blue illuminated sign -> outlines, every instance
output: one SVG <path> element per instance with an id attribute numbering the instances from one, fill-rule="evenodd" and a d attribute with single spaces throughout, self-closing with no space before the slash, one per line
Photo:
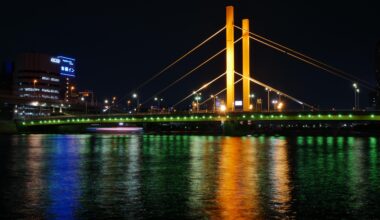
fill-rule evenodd
<path id="1" fill-rule="evenodd" d="M 70 77 L 74 77 L 76 76 L 75 69 L 75 59 L 67 57 L 62 56 L 58 56 L 56 57 L 52 57 L 50 61 L 53 63 L 59 64 L 60 66 L 60 74 L 64 76 Z"/>

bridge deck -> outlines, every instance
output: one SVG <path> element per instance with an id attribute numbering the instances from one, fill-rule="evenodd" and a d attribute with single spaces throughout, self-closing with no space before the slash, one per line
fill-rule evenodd
<path id="1" fill-rule="evenodd" d="M 18 121 L 18 124 L 24 126 L 53 125 L 76 124 L 94 124 L 117 123 L 123 122 L 124 123 L 166 123 L 173 122 L 171 123 L 180 122 L 207 122 L 218 121 L 222 122 L 227 121 L 276 121 L 350 121 L 380 121 L 380 112 L 340 112 L 322 113 L 314 112 L 304 113 L 306 112 L 298 113 L 295 112 L 291 113 L 257 113 L 241 112 L 239 113 L 217 114 L 216 113 L 178 114 L 150 114 L 128 115 L 95 115 L 64 117 L 54 117 L 22 120 Z"/>

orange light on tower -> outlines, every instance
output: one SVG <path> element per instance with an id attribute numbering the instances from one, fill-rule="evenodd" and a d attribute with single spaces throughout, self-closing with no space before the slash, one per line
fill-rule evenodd
<path id="1" fill-rule="evenodd" d="M 234 10 L 233 6 L 227 6 L 226 9 L 226 105 L 227 111 L 234 111 L 234 76 L 235 72 L 234 63 Z"/>
<path id="2" fill-rule="evenodd" d="M 250 48 L 249 27 L 249 20 L 247 19 L 243 19 L 242 22 L 242 65 L 243 69 L 242 71 L 243 77 L 242 82 L 243 80 L 243 111 L 250 111 L 250 104 L 251 106 L 250 99 L 250 79 L 249 81 L 250 75 Z"/>

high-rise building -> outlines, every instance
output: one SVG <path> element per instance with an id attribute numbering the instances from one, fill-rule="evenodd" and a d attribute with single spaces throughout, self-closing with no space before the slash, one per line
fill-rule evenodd
<path id="1" fill-rule="evenodd" d="M 59 68 L 56 64 L 51 62 L 50 56 L 46 54 L 32 53 L 23 53 L 18 55 L 15 61 L 15 68 L 13 72 L 13 95 L 17 98 L 24 100 L 24 103 L 19 103 L 16 108 L 15 111 L 19 117 L 30 116 L 40 116 L 49 115 L 53 106 L 58 107 L 62 99 L 61 88 L 61 80 Z"/>
<path id="2" fill-rule="evenodd" d="M 14 64 L 13 77 L 13 96 L 20 99 L 24 100 L 22 104 L 18 104 L 15 110 L 18 117 L 31 116 L 39 116 L 50 115 L 54 110 L 58 108 L 61 110 L 66 105 L 70 105 L 72 99 L 76 94 L 74 81 L 75 77 L 75 59 L 61 56 L 51 56 L 47 54 L 33 53 L 23 53 L 16 57 Z"/>
<path id="3" fill-rule="evenodd" d="M 49 60 L 53 63 L 60 67 L 59 68 L 59 72 L 62 80 L 62 91 L 63 99 L 67 102 L 71 102 L 78 99 L 78 94 L 75 81 L 76 73 L 75 60 L 76 59 L 63 56 L 56 56 L 58 57 L 53 57 Z"/>
<path id="4" fill-rule="evenodd" d="M 14 95 L 21 98 L 29 99 L 30 101 L 51 102 L 58 102 L 61 98 L 61 81 L 60 76 L 59 67 L 53 63 L 50 62 L 50 56 L 45 54 L 29 53 L 25 53 L 19 55 L 16 60 L 15 64 L 15 68 L 13 76 L 14 87 L 13 88 Z"/>

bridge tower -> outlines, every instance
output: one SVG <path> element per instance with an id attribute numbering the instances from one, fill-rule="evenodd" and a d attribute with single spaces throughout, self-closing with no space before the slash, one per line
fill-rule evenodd
<path id="1" fill-rule="evenodd" d="M 250 111 L 250 104 L 251 106 L 250 99 L 250 79 L 249 81 L 250 75 L 250 48 L 249 27 L 249 19 L 243 19 L 242 22 L 242 68 L 243 80 L 242 78 L 243 84 L 243 111 Z"/>
<path id="2" fill-rule="evenodd" d="M 227 111 L 234 111 L 234 102 L 235 98 L 234 89 L 234 76 L 235 72 L 234 63 L 234 10 L 233 6 L 227 6 L 226 9 L 226 105 Z"/>

